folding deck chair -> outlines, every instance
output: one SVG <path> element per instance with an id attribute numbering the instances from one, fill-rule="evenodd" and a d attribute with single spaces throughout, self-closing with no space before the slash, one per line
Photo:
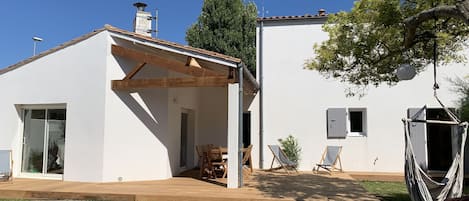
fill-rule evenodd
<path id="1" fill-rule="evenodd" d="M 11 150 L 0 150 L 0 181 L 10 181 L 12 178 L 12 154 Z"/>
<path id="2" fill-rule="evenodd" d="M 293 170 L 297 172 L 298 174 L 297 168 L 297 164 L 289 159 L 280 147 L 281 146 L 275 145 L 268 145 L 269 148 L 272 152 L 273 156 L 274 156 L 272 161 L 270 170 L 278 169 L 283 168 L 288 174 L 290 173 L 289 170 Z M 273 168 L 273 165 L 275 160 L 277 160 L 277 161 L 280 166 L 275 168 Z"/>
<path id="3" fill-rule="evenodd" d="M 320 168 L 327 170 L 329 174 L 332 174 L 332 171 L 338 170 L 343 173 L 340 155 L 342 148 L 342 146 L 327 146 L 323 154 L 319 163 L 313 168 L 313 172 L 318 172 Z M 341 168 L 337 168 L 336 165 L 338 162 Z"/>
<path id="4" fill-rule="evenodd" d="M 244 148 L 243 153 L 242 166 L 243 164 L 243 174 L 246 173 L 250 175 L 253 173 L 252 163 L 251 154 L 252 149 L 253 145 L 251 144 L 246 148 Z"/>

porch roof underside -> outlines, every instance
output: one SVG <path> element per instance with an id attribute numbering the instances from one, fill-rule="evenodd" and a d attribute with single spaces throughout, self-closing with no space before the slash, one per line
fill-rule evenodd
<path id="1" fill-rule="evenodd" d="M 256 93 L 259 87 L 255 79 L 240 59 L 193 47 L 180 45 L 122 30 L 107 26 L 109 31 L 115 34 L 111 36 L 131 42 L 130 45 L 123 46 L 119 45 L 112 45 L 111 50 L 114 56 L 130 59 L 136 61 L 137 65 L 121 80 L 113 80 L 112 86 L 114 90 L 135 90 L 145 88 L 162 88 L 185 87 L 224 87 L 231 83 L 238 82 L 238 67 L 243 67 L 244 92 L 249 93 Z M 190 77 L 164 78 L 138 79 L 131 79 L 147 64 L 148 64 L 186 75 Z"/>

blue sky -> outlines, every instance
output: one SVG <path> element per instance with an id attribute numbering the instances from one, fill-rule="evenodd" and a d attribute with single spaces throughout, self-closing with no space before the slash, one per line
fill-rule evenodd
<path id="1" fill-rule="evenodd" d="M 96 29 L 102 28 L 105 23 L 127 30 L 132 30 L 132 24 L 135 12 L 133 5 L 137 0 L 48 0 L 20 0 L 10 1 L 0 1 L 0 69 L 16 63 L 33 55 L 33 36 L 38 36 L 44 39 L 37 47 L 37 51 L 41 52 Z M 159 10 L 159 31 L 158 38 L 178 43 L 185 44 L 185 30 L 196 21 L 204 0 L 141 0 L 148 4 L 147 11 Z M 328 12 L 349 11 L 353 5 L 353 0 L 254 0 L 260 11 L 263 4 L 266 11 L 265 16 L 275 16 L 294 15 L 315 14 L 320 8 L 324 8 Z"/>

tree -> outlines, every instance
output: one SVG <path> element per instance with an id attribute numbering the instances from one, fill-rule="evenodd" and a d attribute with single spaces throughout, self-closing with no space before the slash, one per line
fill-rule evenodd
<path id="1" fill-rule="evenodd" d="M 334 77 L 344 82 L 348 82 L 358 86 L 379 85 L 384 82 L 391 85 L 399 81 L 393 72 L 402 64 L 408 63 L 415 67 L 417 72 L 421 72 L 429 64 L 433 62 L 433 41 L 436 40 L 438 45 L 438 58 L 439 64 L 445 64 L 451 62 L 464 62 L 466 57 L 460 51 L 467 47 L 466 41 L 469 31 L 469 0 L 430 0 L 363 0 L 355 2 L 351 12 L 340 12 L 329 16 L 322 29 L 329 33 L 330 39 L 314 46 L 317 56 L 306 64 L 307 68 L 317 70 L 327 77 Z"/>
<path id="2" fill-rule="evenodd" d="M 469 81 L 466 79 L 460 78 L 457 78 L 450 80 L 453 83 L 454 87 L 454 91 L 459 95 L 458 104 L 458 109 L 459 115 L 462 121 L 469 121 Z"/>
<path id="3" fill-rule="evenodd" d="M 257 9 L 256 5 L 252 2 L 244 4 L 242 0 L 204 0 L 202 11 L 196 22 L 186 31 L 186 40 L 190 46 L 196 47 L 224 54 L 242 59 L 251 72 L 255 72 L 255 47 L 256 27 Z"/>

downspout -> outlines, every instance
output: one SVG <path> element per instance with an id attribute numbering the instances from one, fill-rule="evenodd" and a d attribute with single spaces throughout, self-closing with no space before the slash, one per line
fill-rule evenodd
<path id="1" fill-rule="evenodd" d="M 259 124 L 259 168 L 263 170 L 264 159 L 264 155 L 263 150 L 264 146 L 263 137 L 264 132 L 263 113 L 263 21 L 261 18 L 260 22 L 259 39 L 259 69 L 258 67 L 259 72 L 258 76 L 259 76 Z"/>
<path id="2" fill-rule="evenodd" d="M 243 145 L 242 141 L 243 137 L 243 115 L 244 111 L 243 102 L 243 98 L 244 94 L 243 89 L 243 74 L 244 64 L 239 62 L 238 67 L 238 72 L 239 92 L 239 101 L 238 122 L 239 120 L 238 127 L 238 163 L 239 161 L 238 168 L 238 181 L 239 187 L 243 187 L 243 178 L 242 165 L 243 167 L 242 160 L 242 156 L 243 152 L 242 151 Z"/>

